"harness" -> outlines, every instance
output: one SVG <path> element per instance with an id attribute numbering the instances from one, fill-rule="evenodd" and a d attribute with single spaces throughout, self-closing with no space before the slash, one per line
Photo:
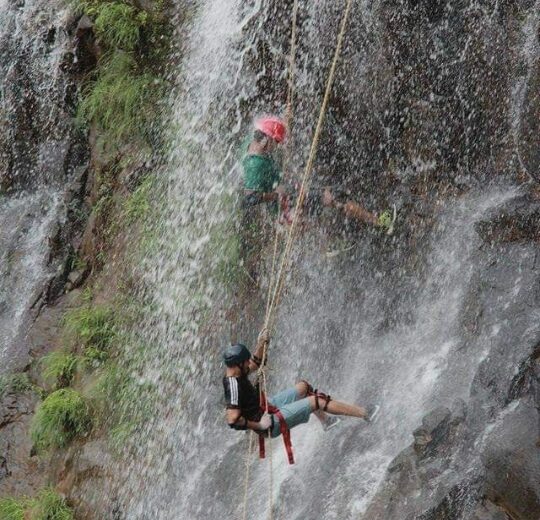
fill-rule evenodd
<path id="1" fill-rule="evenodd" d="M 319 399 L 324 399 L 324 405 L 322 409 L 325 413 L 326 412 L 329 404 L 332 399 L 330 395 L 319 391 L 318 389 L 314 389 L 312 385 L 307 381 L 303 379 L 299 381 L 306 384 L 308 390 L 307 392 L 307 396 L 315 396 L 315 410 L 321 409 L 320 406 Z"/>
<path id="2" fill-rule="evenodd" d="M 291 465 L 295 463 L 291 439 L 290 429 L 288 427 L 284 417 L 278 408 L 274 406 L 267 401 L 266 396 L 262 390 L 260 393 L 260 405 L 261 411 L 274 415 L 278 418 L 280 430 L 283 440 L 285 450 L 287 455 L 288 461 Z M 315 410 L 321 409 L 320 406 L 319 399 L 324 400 L 324 405 L 321 410 L 327 411 L 328 404 L 331 400 L 331 396 L 327 394 L 320 392 L 305 380 L 300 381 L 306 384 L 308 389 L 307 396 L 315 396 Z M 259 457 L 264 460 L 265 456 L 265 432 L 259 434 Z M 273 425 L 270 429 L 270 432 L 273 428 Z"/>
<path id="3" fill-rule="evenodd" d="M 291 465 L 295 463 L 291 440 L 290 431 L 282 414 L 278 408 L 270 404 L 266 399 L 265 393 L 261 391 L 260 396 L 260 405 L 263 412 L 266 410 L 268 413 L 274 415 L 278 418 L 280 430 L 283 440 L 285 450 L 287 455 L 288 461 Z M 265 456 L 265 438 L 264 432 L 259 435 L 259 457 L 264 460 Z"/>

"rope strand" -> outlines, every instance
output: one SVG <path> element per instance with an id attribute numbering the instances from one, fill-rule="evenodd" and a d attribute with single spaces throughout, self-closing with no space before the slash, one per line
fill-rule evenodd
<path id="1" fill-rule="evenodd" d="M 270 329 L 273 325 L 272 319 L 283 289 L 284 275 L 289 259 L 294 239 L 294 235 L 297 227 L 300 216 L 300 212 L 309 189 L 310 180 L 326 113 L 328 106 L 338 61 L 340 56 L 344 38 L 353 0 L 347 0 L 345 11 L 343 15 L 334 56 L 328 77 L 325 92 L 312 142 L 308 159 L 303 176 L 299 194 L 295 208 L 295 214 L 288 235 L 271 302 L 265 318 L 264 327 Z"/>
<path id="2" fill-rule="evenodd" d="M 301 210 L 306 196 L 309 191 L 313 167 L 334 81 L 335 74 L 341 51 L 353 0 L 346 0 L 346 5 L 342 18 L 335 51 L 328 77 L 316 127 L 313 137 L 308 158 L 302 178 L 299 194 L 296 202 L 294 218 L 289 229 L 279 268 L 276 275 L 274 270 L 276 265 L 278 242 L 278 236 L 277 225 L 274 243 L 274 251 L 271 275 L 267 297 L 265 317 L 263 329 L 271 330 L 274 326 L 276 317 L 276 312 L 283 290 L 286 271 L 290 262 L 290 257 Z M 295 68 L 296 32 L 298 5 L 298 0 L 295 0 L 293 8 L 291 38 L 291 50 L 289 64 L 289 81 L 287 98 L 287 121 L 289 125 L 292 119 L 292 113 L 294 91 L 293 80 Z M 269 342 L 265 342 L 263 349 L 262 361 L 257 373 L 262 392 L 267 396 L 266 363 L 268 346 Z M 251 450 L 253 432 L 251 432 L 244 486 L 243 520 L 247 519 L 247 506 Z M 273 472 L 271 442 L 270 444 L 270 487 L 268 520 L 273 520 Z M 268 402 L 265 400 L 265 411 L 268 412 Z M 284 164 L 288 157 L 284 155 Z"/>

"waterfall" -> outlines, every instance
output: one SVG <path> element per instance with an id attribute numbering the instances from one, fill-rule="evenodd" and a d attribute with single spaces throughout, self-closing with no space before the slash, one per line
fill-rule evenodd
<path id="1" fill-rule="evenodd" d="M 477 263 L 482 244 L 477 224 L 520 194 L 504 172 L 489 181 L 499 149 L 485 119 L 479 116 L 471 96 L 481 83 L 481 70 L 472 73 L 467 61 L 474 52 L 494 53 L 486 32 L 496 26 L 496 12 L 471 1 L 468 14 L 479 23 L 451 36 L 445 8 L 409 7 L 402 2 L 393 19 L 387 2 L 362 2 L 355 5 L 319 157 L 316 185 L 346 183 L 352 196 L 376 206 L 395 201 L 402 208 L 400 228 L 414 227 L 410 186 L 428 172 L 439 182 L 469 187 L 467 195 L 440 202 L 427 227 L 385 238 L 366 228 L 345 236 L 351 246 L 334 259 L 324 253 L 336 244 L 312 225 L 297 239 L 293 267 L 271 347 L 270 391 L 283 389 L 302 376 L 338 398 L 358 403 L 381 402 L 382 419 L 373 427 L 349 418 L 336 430 L 325 434 L 314 420 L 292 432 L 297 465 L 288 467 L 279 440 L 272 443 L 273 488 L 269 491 L 269 461 L 252 460 L 248 518 L 265 518 L 270 492 L 276 505 L 275 518 L 361 519 L 377 491 L 390 462 L 411 440 L 411 432 L 430 409 L 468 400 L 475 373 L 496 342 L 497 326 L 485 330 L 469 349 L 462 322 L 470 287 L 478 276 Z M 222 418 L 220 348 L 231 340 L 231 325 L 225 315 L 231 296 L 215 276 L 214 233 L 232 210 L 224 201 L 235 193 L 239 184 L 238 149 L 256 113 L 284 110 L 289 11 L 276 9 L 270 2 L 201 1 L 184 44 L 185 57 L 171 104 L 172 150 L 160 188 L 162 209 L 156 231 L 156 253 L 146 256 L 140 273 L 145 295 L 151 303 L 146 319 L 133 334 L 147 346 L 139 369 L 140 385 L 156 388 L 154 417 L 130 440 L 114 494 L 125 519 L 162 519 L 239 517 L 242 508 L 246 435 L 228 430 Z M 341 11 L 336 3 L 312 2 L 301 13 L 292 163 L 297 171 L 305 161 Z M 411 77 L 384 84 L 394 59 L 388 48 L 405 61 L 404 70 L 428 63 Z M 252 345 L 263 319 L 236 316 L 236 334 Z M 386 168 L 392 170 L 393 183 L 384 196 L 376 188 Z M 339 226 L 339 215 L 326 216 L 324 230 Z M 515 128 L 509 120 L 498 119 L 498 130 Z M 408 41 L 401 41 L 400 23 L 409 28 Z M 458 152 L 452 148 L 456 133 L 463 138 Z M 421 137 L 414 141 L 407 135 L 413 127 Z M 485 107 L 486 113 L 501 111 L 496 104 Z M 455 29 L 467 13 L 456 14 Z M 471 457 L 469 469 L 477 466 L 479 457 Z M 524 282 L 516 278 L 515 291 Z"/>
<path id="2" fill-rule="evenodd" d="M 280 439 L 268 441 L 266 461 L 250 456 L 246 518 L 301 520 L 436 520 L 439 506 L 452 503 L 451 520 L 488 518 L 476 508 L 501 505 L 517 519 L 524 488 L 533 510 L 540 501 L 527 460 L 512 474 L 517 445 L 523 461 L 534 448 L 533 370 L 540 342 L 537 238 L 540 232 L 538 193 L 532 186 L 538 175 L 539 2 L 358 0 L 353 5 L 315 163 L 313 194 L 328 186 L 340 201 L 354 200 L 375 213 L 396 206 L 398 217 L 395 234 L 388 236 L 375 227 L 354 222 L 335 208 L 321 208 L 320 214 L 305 216 L 295 241 L 269 353 L 269 394 L 290 387 L 301 377 L 334 398 L 361 405 L 380 403 L 382 416 L 374 425 L 349 417 L 326 433 L 315 419 L 292 430 L 296 464 L 288 465 Z M 239 204 L 242 147 L 260 113 L 286 113 L 292 0 L 172 0 L 180 20 L 174 39 L 171 91 L 164 101 L 164 157 L 154 173 L 152 218 L 126 253 L 135 257 L 132 303 L 138 318 L 116 332 L 122 347 L 90 375 L 93 383 L 111 368 L 126 377 L 118 384 L 132 397 L 109 412 L 124 423 L 109 432 L 105 423 L 71 445 L 59 473 L 70 501 L 93 517 L 113 520 L 242 518 L 248 435 L 229 429 L 224 420 L 221 349 L 233 340 L 253 346 L 263 322 L 273 249 L 270 231 L 262 241 L 256 275 L 241 258 Z M 33 356 L 29 332 L 41 309 L 61 295 L 87 219 L 82 201 L 98 167 L 89 160 L 89 142 L 74 122 L 80 81 L 96 60 L 78 64 L 76 17 L 60 0 L 0 0 L 0 374 L 27 368 Z M 300 1 L 293 109 L 286 177 L 290 189 L 305 167 L 345 2 Z M 447 411 L 454 438 L 428 463 L 417 454 L 412 434 L 433 409 Z M 507 498 L 506 487 L 519 497 Z"/>
<path id="3" fill-rule="evenodd" d="M 0 140 L 0 372 L 12 368 L 20 368 L 28 362 L 26 336 L 33 317 L 47 299 L 51 282 L 62 270 L 63 253 L 54 252 L 55 239 L 61 227 L 66 225 L 69 199 L 68 194 L 74 178 L 73 172 L 81 166 L 81 155 L 73 128 L 72 115 L 66 106 L 71 86 L 65 74 L 66 49 L 70 47 L 70 37 L 60 28 L 64 23 L 65 10 L 50 2 L 29 1 L 25 2 L 1 2 L 0 7 L 0 126 L 2 134 Z"/>

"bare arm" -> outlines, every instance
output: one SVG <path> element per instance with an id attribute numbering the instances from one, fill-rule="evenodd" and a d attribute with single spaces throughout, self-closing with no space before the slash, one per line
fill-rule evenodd
<path id="1" fill-rule="evenodd" d="M 269 343 L 269 333 L 267 329 L 263 329 L 259 335 L 256 347 L 252 357 L 256 359 L 263 361 L 264 350 L 265 346 Z M 256 371 L 260 366 L 252 360 L 250 362 L 250 372 Z"/>
<path id="2" fill-rule="evenodd" d="M 265 202 L 269 202 L 273 201 L 278 200 L 279 196 L 279 194 L 275 191 L 271 192 L 266 192 L 262 193 L 262 200 Z"/>
<path id="3" fill-rule="evenodd" d="M 252 421 L 247 420 L 245 417 L 241 416 L 241 412 L 240 409 L 226 409 L 226 421 L 230 427 L 238 426 L 238 429 L 250 429 L 256 431 L 260 431 L 262 430 L 260 422 Z"/>
<path id="4" fill-rule="evenodd" d="M 238 421 L 241 416 L 241 410 L 239 409 L 226 409 L 226 420 L 229 425 L 232 425 L 238 422 Z"/>

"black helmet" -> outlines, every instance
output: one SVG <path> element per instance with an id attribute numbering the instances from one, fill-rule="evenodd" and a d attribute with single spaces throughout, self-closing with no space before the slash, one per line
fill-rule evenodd
<path id="1" fill-rule="evenodd" d="M 251 356 L 250 352 L 245 345 L 241 344 L 235 344 L 225 347 L 223 354 L 223 359 L 225 363 L 228 367 L 231 367 L 242 364 L 244 361 L 249 360 Z"/>

